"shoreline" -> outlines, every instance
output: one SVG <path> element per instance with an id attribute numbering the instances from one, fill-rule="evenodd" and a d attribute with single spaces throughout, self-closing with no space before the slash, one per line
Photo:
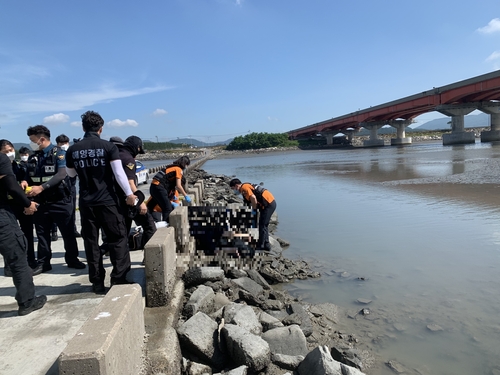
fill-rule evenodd
<path id="1" fill-rule="evenodd" d="M 273 260 L 258 270 L 245 271 L 237 270 L 230 272 L 222 279 L 205 282 L 186 288 L 184 299 L 184 312 L 191 297 L 201 285 L 212 288 L 214 293 L 222 294 L 227 303 L 236 303 L 240 305 L 251 305 L 257 315 L 273 316 L 274 324 L 281 322 L 286 326 L 297 325 L 304 332 L 306 344 L 309 352 L 325 345 L 332 349 L 332 353 L 337 353 L 335 360 L 354 367 L 363 372 L 387 366 L 389 362 L 396 363 L 394 359 L 382 358 L 376 354 L 369 342 L 363 342 L 358 338 L 363 336 L 352 328 L 351 319 L 360 319 L 369 318 L 370 309 L 361 303 L 358 312 L 353 313 L 351 309 L 328 302 L 314 303 L 304 302 L 300 296 L 294 296 L 283 287 L 299 280 L 311 280 L 323 277 L 308 262 L 302 259 L 289 258 L 284 254 L 290 244 L 276 235 L 278 227 L 278 218 L 277 213 L 269 225 L 272 248 L 271 252 Z M 203 204 L 226 205 L 243 202 L 231 193 L 228 184 L 230 176 L 212 174 L 200 168 L 190 170 L 186 177 L 190 185 L 199 180 L 203 180 L 205 185 Z M 252 288 L 246 290 L 244 286 L 233 285 L 243 278 L 249 283 L 248 277 L 264 287 L 264 294 L 251 292 Z M 270 375 L 280 375 L 284 369 L 274 363 L 265 374 Z M 206 313 L 213 319 L 220 319 L 223 310 L 220 306 L 218 312 Z M 180 318 L 179 326 L 183 325 L 193 314 Z"/>
<path id="2" fill-rule="evenodd" d="M 348 145 L 316 145 L 308 147 L 293 146 L 287 147 L 274 147 L 258 149 L 238 150 L 225 150 L 219 146 L 214 148 L 210 147 L 185 150 L 181 149 L 158 151 L 148 151 L 143 155 L 137 155 L 137 160 L 144 161 L 167 160 L 174 160 L 181 156 L 189 156 L 191 160 L 195 160 L 205 157 L 212 159 L 218 157 L 242 156 L 256 154 L 276 152 L 326 150 L 333 149 L 337 150 L 359 148 L 363 148 L 363 142 L 370 139 L 370 135 L 357 135 L 353 137 L 352 144 Z M 419 143 L 433 142 L 442 140 L 442 135 L 446 133 L 443 131 L 427 131 L 420 134 L 417 132 L 409 132 L 406 136 L 412 138 L 412 144 Z M 396 137 L 393 132 L 392 134 L 379 134 L 377 138 L 385 140 L 387 146 L 390 146 L 390 140 Z M 476 138 L 480 138 L 481 132 L 490 128 L 488 127 L 480 128 L 469 128 L 464 131 L 470 132 L 474 132 Z"/>

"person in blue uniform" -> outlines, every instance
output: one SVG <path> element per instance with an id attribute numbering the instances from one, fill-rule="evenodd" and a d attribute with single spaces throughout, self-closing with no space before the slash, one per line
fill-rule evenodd
<path id="1" fill-rule="evenodd" d="M 23 234 L 16 221 L 16 217 L 12 211 L 9 201 L 9 196 L 23 207 L 24 214 L 31 215 L 37 211 L 37 204 L 29 200 L 22 189 L 17 182 L 14 174 L 12 170 L 11 162 L 6 154 L 0 152 L 0 252 L 8 265 L 12 273 L 13 282 L 16 289 L 16 293 L 15 297 L 18 304 L 18 314 L 22 316 L 30 313 L 43 307 L 47 300 L 46 295 L 36 296 L 32 270 L 28 265 L 26 253 L 27 246 L 26 239 Z"/>
<path id="2" fill-rule="evenodd" d="M 99 229 L 103 230 L 107 239 L 111 263 L 113 267 L 111 274 L 111 286 L 128 283 L 126 277 L 131 265 L 127 236 L 124 219 L 119 206 L 118 196 L 115 190 L 115 179 L 125 195 L 125 204 L 135 206 L 137 197 L 133 194 L 122 166 L 117 146 L 110 142 L 100 138 L 104 124 L 104 120 L 97 112 L 88 111 L 82 114 L 82 127 L 85 133 L 84 138 L 72 145 L 67 152 L 67 172 L 70 177 L 79 176 L 79 203 L 82 226 L 82 234 L 89 267 L 89 277 L 94 293 L 101 294 L 106 292 L 105 283 L 105 270 L 103 264 L 103 255 L 99 247 Z"/>
<path id="3" fill-rule="evenodd" d="M 27 134 L 31 142 L 30 146 L 34 152 L 28 159 L 26 181 L 23 181 L 22 186 L 30 186 L 30 191 L 26 194 L 40 205 L 33 218 L 38 241 L 38 266 L 44 273 L 52 270 L 51 260 L 52 256 L 51 241 L 51 232 L 53 223 L 56 223 L 62 236 L 65 250 L 65 260 L 68 268 L 81 269 L 87 267 L 78 258 L 79 252 L 74 230 L 74 224 L 73 220 L 75 208 L 73 204 L 66 168 L 65 151 L 51 143 L 49 129 L 41 124 L 28 128 Z"/>

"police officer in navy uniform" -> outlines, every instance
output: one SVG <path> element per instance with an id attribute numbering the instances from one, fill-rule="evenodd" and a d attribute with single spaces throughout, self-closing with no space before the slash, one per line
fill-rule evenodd
<path id="1" fill-rule="evenodd" d="M 29 200 L 22 189 L 17 182 L 14 174 L 12 170 L 11 162 L 6 154 L 0 153 L 0 252 L 11 270 L 14 284 L 16 288 L 16 293 L 15 297 L 19 306 L 18 315 L 26 315 L 43 307 L 47 300 L 45 295 L 35 296 L 35 289 L 33 281 L 32 269 L 28 265 L 26 253 L 27 246 L 26 239 L 18 225 L 9 203 L 9 196 L 24 207 L 24 214 L 31 215 L 37 211 L 36 203 Z"/>
<path id="2" fill-rule="evenodd" d="M 75 177 L 73 178 L 69 178 L 71 194 L 73 199 L 73 202 L 75 209 L 73 217 L 74 227 L 74 231 L 75 235 L 78 239 L 82 235 L 78 232 L 76 224 L 76 210 L 77 204 L 76 200 L 77 196 L 76 189 L 77 178 Z M 57 146 L 66 151 L 69 149 L 69 138 L 64 134 L 60 134 L 62 135 L 57 136 L 55 140 L 56 140 Z"/>
<path id="3" fill-rule="evenodd" d="M 14 199 L 10 196 L 9 203 L 11 203 L 11 208 L 16 217 L 23 232 L 27 240 L 27 257 L 29 266 L 34 269 L 37 267 L 34 248 L 33 223 L 33 215 L 25 215 L 24 210 L 23 202 Z M 26 164 L 18 163 L 15 159 L 15 150 L 13 145 L 9 140 L 3 139 L 0 142 L 0 152 L 6 154 L 11 162 L 12 170 L 18 182 L 22 182 L 25 178 L 26 172 Z M 12 274 L 6 263 L 4 272 L 5 276 L 12 276 Z M 41 269 L 34 274 L 35 275 L 41 273 Z"/>
<path id="4" fill-rule="evenodd" d="M 69 180 L 66 171 L 65 151 L 53 145 L 50 140 L 50 130 L 42 125 L 37 125 L 27 129 L 27 134 L 31 142 L 30 147 L 36 152 L 28 158 L 26 181 L 31 188 L 27 195 L 40 205 L 36 213 L 33 217 L 38 240 L 38 266 L 45 272 L 52 270 L 51 261 L 52 256 L 51 243 L 51 231 L 54 221 L 62 234 L 65 251 L 65 260 L 69 268 L 82 269 L 86 267 L 78 258 L 79 252 L 74 230 L 73 214 L 75 209 L 69 185 Z M 21 186 L 26 186 L 24 180 Z"/>
<path id="5" fill-rule="evenodd" d="M 100 138 L 104 124 L 104 120 L 97 112 L 88 111 L 81 115 L 83 129 L 85 133 L 83 139 L 71 146 L 67 152 L 67 172 L 70 177 L 79 176 L 79 203 L 82 226 L 82 234 L 89 267 L 89 280 L 92 284 L 92 290 L 98 294 L 105 293 L 105 270 L 103 264 L 103 256 L 99 247 L 99 232 L 101 228 L 105 232 L 111 261 L 113 268 L 111 275 L 111 285 L 128 283 L 126 276 L 131 266 L 128 242 L 124 219 L 119 206 L 118 197 L 115 190 L 115 179 L 123 191 L 126 205 L 135 206 L 137 197 L 132 192 L 123 169 L 117 146 L 110 142 Z"/>
<path id="6" fill-rule="evenodd" d="M 137 185 L 136 165 L 135 158 L 138 154 L 144 154 L 144 151 L 142 139 L 136 136 L 129 136 L 122 145 L 118 145 L 119 153 L 122 164 L 130 186 L 135 195 L 138 190 Z M 143 231 L 140 247 L 142 249 L 156 231 L 156 226 L 152 215 L 149 213 L 145 203 L 141 201 L 141 204 L 133 208 L 125 207 L 122 203 L 122 211 L 124 215 L 127 231 L 129 234 L 132 224 L 132 220 L 135 221 L 136 225 L 141 226 Z M 124 197 L 123 193 L 119 187 L 117 187 L 117 191 Z M 120 200 L 124 203 L 124 198 Z"/>

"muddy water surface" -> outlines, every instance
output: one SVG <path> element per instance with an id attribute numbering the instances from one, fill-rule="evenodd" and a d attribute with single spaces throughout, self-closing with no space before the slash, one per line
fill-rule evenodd
<path id="1" fill-rule="evenodd" d="M 235 175 L 243 181 L 261 182 L 276 195 L 279 218 L 279 236 L 292 243 L 285 256 L 305 259 L 323 273 L 321 279 L 296 282 L 287 286 L 290 292 L 311 303 L 331 302 L 343 307 L 355 319 L 345 318 L 346 330 L 357 333 L 362 344 L 382 360 L 397 360 L 409 374 L 500 374 L 500 145 L 484 144 L 443 147 L 440 142 L 407 146 L 364 149 L 267 153 L 249 157 L 236 157 L 209 161 L 203 166 L 208 172 Z M 383 365 L 366 372 L 376 375 L 395 374 Z M 369 308 L 370 315 L 355 315 L 361 308 Z M 372 301 L 365 305 L 359 304 L 358 299 Z"/>

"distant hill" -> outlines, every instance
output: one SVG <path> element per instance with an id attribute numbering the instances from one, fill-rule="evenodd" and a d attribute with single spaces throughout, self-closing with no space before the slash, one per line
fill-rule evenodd
<path id="1" fill-rule="evenodd" d="M 200 141 L 196 139 L 190 138 L 180 138 L 172 140 L 168 141 L 171 143 L 182 144 L 192 145 L 198 147 L 206 147 L 222 145 L 226 145 L 230 143 L 233 139 L 233 138 L 224 141 L 208 143 Z"/>
<path id="2" fill-rule="evenodd" d="M 489 115 L 483 113 L 475 115 L 468 115 L 464 117 L 464 124 L 466 128 L 485 127 L 490 126 L 490 120 Z M 449 124 L 451 118 L 447 117 L 445 118 L 435 119 L 427 122 L 417 127 L 412 128 L 417 131 L 426 130 L 430 130 L 451 129 L 451 124 Z"/>

